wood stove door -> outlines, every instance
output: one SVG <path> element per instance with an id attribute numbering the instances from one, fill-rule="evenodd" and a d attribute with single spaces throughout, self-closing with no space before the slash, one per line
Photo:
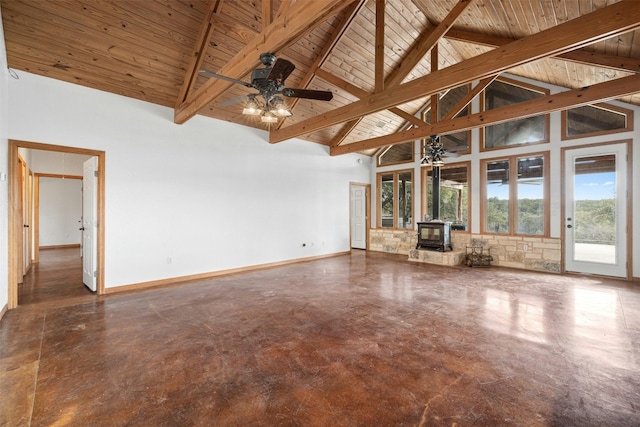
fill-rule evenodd
<path id="1" fill-rule="evenodd" d="M 586 147 L 564 150 L 565 195 L 564 218 L 565 271 L 620 277 L 627 277 L 627 186 L 627 143 L 620 143 L 593 147 Z"/>

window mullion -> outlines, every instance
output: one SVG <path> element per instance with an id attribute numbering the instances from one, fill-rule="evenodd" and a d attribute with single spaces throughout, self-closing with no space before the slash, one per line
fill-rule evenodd
<path id="1" fill-rule="evenodd" d="M 513 235 L 517 234 L 517 217 L 518 195 L 518 170 L 517 157 L 510 157 L 509 160 L 509 221 L 510 224 L 509 229 L 510 230 L 509 235 Z"/>
<path id="2" fill-rule="evenodd" d="M 399 199 L 400 189 L 399 176 L 398 172 L 394 172 L 394 183 L 393 206 L 393 228 L 399 228 L 398 223 L 399 225 Z"/>

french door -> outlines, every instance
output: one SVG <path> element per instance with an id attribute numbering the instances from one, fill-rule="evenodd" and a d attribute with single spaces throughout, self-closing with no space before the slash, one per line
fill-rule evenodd
<path id="1" fill-rule="evenodd" d="M 617 143 L 606 145 L 564 149 L 564 169 L 565 191 L 564 221 L 565 271 L 620 277 L 627 278 L 627 190 L 627 143 Z"/>

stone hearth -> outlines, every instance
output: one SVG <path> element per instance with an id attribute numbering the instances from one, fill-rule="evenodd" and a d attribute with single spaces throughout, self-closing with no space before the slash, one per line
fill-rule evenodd
<path id="1" fill-rule="evenodd" d="M 448 266 L 452 266 L 464 264 L 466 255 L 465 251 L 450 251 L 444 252 L 429 250 L 415 249 L 409 251 L 409 261 L 427 263 Z"/>

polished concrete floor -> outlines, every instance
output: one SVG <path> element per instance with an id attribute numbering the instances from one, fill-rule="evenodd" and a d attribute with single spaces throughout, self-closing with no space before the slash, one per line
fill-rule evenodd
<path id="1" fill-rule="evenodd" d="M 72 251 L 50 251 L 30 273 L 20 294 L 22 306 L 5 314 L 0 327 L 0 426 L 535 426 L 640 426 L 640 284 L 578 276 L 561 276 L 496 268 L 442 267 L 407 262 L 405 257 L 358 251 L 348 255 L 134 293 L 97 298 L 84 290 L 79 280 L 79 261 Z"/>

